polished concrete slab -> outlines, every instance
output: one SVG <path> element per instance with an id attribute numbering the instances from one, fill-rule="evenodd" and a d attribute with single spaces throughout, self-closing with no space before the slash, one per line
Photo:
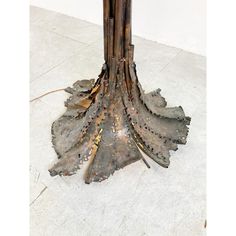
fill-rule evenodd
<path id="1" fill-rule="evenodd" d="M 178 151 L 172 153 L 170 168 L 166 169 L 159 166 L 147 157 L 152 169 L 147 169 L 143 162 L 137 162 L 117 172 L 105 182 L 85 185 L 82 177 L 87 165 L 75 175 L 70 177 L 50 177 L 47 170 L 56 159 L 56 155 L 52 147 L 50 130 L 52 122 L 56 119 L 65 111 L 64 102 L 68 95 L 62 91 L 55 92 L 31 102 L 30 122 L 30 186 L 31 236 L 98 236 L 115 236 L 122 235 L 137 236 L 141 235 L 156 236 L 205 236 L 206 202 L 206 100 L 206 67 L 205 57 L 137 37 L 134 37 L 135 51 L 135 58 L 140 82 L 146 91 L 161 88 L 162 94 L 167 100 L 169 106 L 183 106 L 186 114 L 192 118 L 187 146 L 180 146 Z M 31 19 L 30 23 L 31 37 L 31 47 L 30 51 L 31 61 L 30 94 L 31 100 L 45 93 L 70 86 L 77 80 L 95 78 L 100 72 L 103 61 L 102 27 L 77 19 L 35 7 L 31 7 Z"/>

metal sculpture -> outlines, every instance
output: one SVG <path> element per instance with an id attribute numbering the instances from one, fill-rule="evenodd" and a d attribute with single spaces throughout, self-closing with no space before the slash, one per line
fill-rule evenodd
<path id="1" fill-rule="evenodd" d="M 68 110 L 57 120 L 52 124 L 52 140 L 54 148 L 58 156 L 59 160 L 49 171 L 51 176 L 60 175 L 72 175 L 78 170 L 84 161 L 90 161 L 85 178 L 85 183 L 90 183 L 93 181 L 102 181 L 106 179 L 117 170 L 139 160 L 143 160 L 149 168 L 149 166 L 140 151 L 141 150 L 161 166 L 165 167 L 169 167 L 170 150 L 177 151 L 177 144 L 185 144 L 190 122 L 190 118 L 185 116 L 183 109 L 179 107 L 167 108 L 165 99 L 160 94 L 160 89 L 147 94 L 144 93 L 137 77 L 136 70 L 136 66 L 133 60 L 134 50 L 134 46 L 131 42 L 131 0 L 104 0 L 103 6 L 104 14 L 104 55 L 105 61 L 100 75 L 97 80 L 87 80 L 77 81 L 72 88 L 67 88 L 65 91 L 71 94 L 70 98 L 64 103 Z"/>

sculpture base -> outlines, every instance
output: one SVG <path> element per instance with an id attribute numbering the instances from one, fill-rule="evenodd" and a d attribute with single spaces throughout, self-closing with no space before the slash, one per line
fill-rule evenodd
<path id="1" fill-rule="evenodd" d="M 180 107 L 166 108 L 167 104 L 165 100 L 160 94 L 160 89 L 147 94 L 144 93 L 138 81 L 134 62 L 126 67 L 124 61 L 118 64 L 114 61 L 112 61 L 110 68 L 105 64 L 97 81 L 93 80 L 87 80 L 77 81 L 72 88 L 67 88 L 66 91 L 71 94 L 70 98 L 64 103 L 68 110 L 57 120 L 52 124 L 52 140 L 54 148 L 58 156 L 59 160 L 49 171 L 51 176 L 60 175 L 71 175 L 76 173 L 84 161 L 90 160 L 89 166 L 86 174 L 85 181 L 87 183 L 94 181 L 102 181 L 106 179 L 117 170 L 138 160 L 143 159 L 140 149 L 156 162 L 164 167 L 169 167 L 170 150 L 177 151 L 177 144 L 185 144 L 190 122 L 190 118 L 185 116 L 183 109 Z"/>

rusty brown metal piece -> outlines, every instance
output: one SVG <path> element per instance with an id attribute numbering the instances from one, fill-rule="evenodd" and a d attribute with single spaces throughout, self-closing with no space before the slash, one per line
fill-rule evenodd
<path id="1" fill-rule="evenodd" d="M 103 181 L 116 171 L 136 161 L 143 159 L 145 163 L 149 166 L 139 150 L 140 149 L 156 162 L 164 167 L 168 167 L 170 162 L 170 150 L 177 151 L 177 144 L 185 144 L 188 132 L 188 126 L 190 123 L 190 118 L 185 116 L 182 107 L 176 107 L 168 108 L 166 101 L 160 94 L 160 88 L 150 93 L 145 94 L 138 80 L 136 70 L 136 66 L 133 60 L 134 47 L 131 43 L 131 0 L 104 0 L 104 53 L 105 63 L 97 80 L 85 80 L 74 83 L 72 88 L 68 87 L 65 91 L 71 94 L 70 98 L 64 103 L 68 110 L 57 120 L 52 124 L 52 138 L 53 146 L 58 156 L 59 160 L 49 171 L 52 176 L 59 175 L 71 175 L 75 173 L 85 161 L 91 160 L 85 177 L 85 183 Z"/>

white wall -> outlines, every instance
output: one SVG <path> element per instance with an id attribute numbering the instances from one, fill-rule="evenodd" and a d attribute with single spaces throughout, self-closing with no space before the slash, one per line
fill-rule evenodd
<path id="1" fill-rule="evenodd" d="M 206 4 L 205 0 L 133 0 L 133 33 L 142 37 L 148 39 L 187 50 L 198 54 L 205 55 L 206 45 Z M 98 24 L 102 24 L 102 0 L 30 0 L 32 5 L 52 10 L 89 21 Z"/>

